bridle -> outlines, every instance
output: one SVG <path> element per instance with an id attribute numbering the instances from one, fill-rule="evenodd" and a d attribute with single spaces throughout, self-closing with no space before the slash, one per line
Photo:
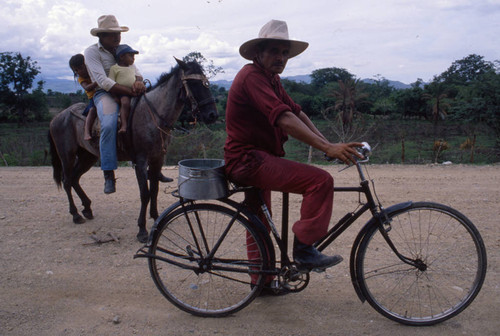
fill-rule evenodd
<path id="1" fill-rule="evenodd" d="M 206 105 L 210 104 L 215 103 L 215 99 L 211 96 L 199 102 L 195 98 L 188 84 L 188 80 L 197 80 L 201 81 L 204 87 L 209 88 L 209 82 L 205 75 L 201 74 L 195 74 L 185 75 L 184 70 L 180 69 L 181 79 L 185 93 L 187 99 L 189 99 L 191 106 L 191 113 L 196 123 L 197 116 L 200 112 L 200 108 Z M 163 129 L 167 126 L 167 121 L 159 114 L 155 107 L 146 96 L 144 93 L 142 96 L 146 102 L 148 106 L 148 110 L 154 123 L 156 127 L 160 132 L 161 137 L 162 141 L 162 147 L 164 152 L 166 152 L 165 142 L 164 135 L 170 138 L 171 129 Z M 161 121 L 163 125 L 159 126 L 157 118 Z"/>
<path id="2" fill-rule="evenodd" d="M 181 78 L 186 95 L 189 100 L 191 104 L 191 112 L 196 121 L 197 116 L 200 112 L 200 108 L 206 105 L 210 104 L 215 103 L 215 99 L 211 96 L 199 102 L 197 102 L 188 84 L 188 80 L 197 80 L 201 81 L 204 87 L 209 88 L 210 84 L 206 76 L 202 74 L 194 74 L 186 75 L 181 68 Z"/>

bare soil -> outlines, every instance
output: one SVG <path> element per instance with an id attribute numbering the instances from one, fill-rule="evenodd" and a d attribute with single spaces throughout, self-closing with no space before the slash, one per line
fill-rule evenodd
<path id="1" fill-rule="evenodd" d="M 322 274 L 312 274 L 309 286 L 302 292 L 279 297 L 259 297 L 247 307 L 233 316 L 219 319 L 197 318 L 181 311 L 164 299 L 154 285 L 145 259 L 132 259 L 141 244 L 136 241 L 136 221 L 140 205 L 138 188 L 132 167 L 120 167 L 117 172 L 117 193 L 103 195 L 103 178 L 99 168 L 94 168 L 82 178 L 82 185 L 92 199 L 95 218 L 81 225 L 73 225 L 64 191 L 57 189 L 52 180 L 52 170 L 48 167 L 0 168 L 0 335 L 286 335 L 498 335 L 500 328 L 500 234 L 499 216 L 500 190 L 500 166 L 430 165 L 426 166 L 374 165 L 369 167 L 370 177 L 374 179 L 381 202 L 385 205 L 411 200 L 440 202 L 457 208 L 476 224 L 487 246 L 489 267 L 485 283 L 481 292 L 469 308 L 453 319 L 432 327 L 420 328 L 404 326 L 390 321 L 359 301 L 350 282 L 348 260 L 350 248 L 361 222 L 346 232 L 334 245 L 331 252 L 342 254 L 346 261 Z M 334 213 L 337 218 L 356 207 L 357 197 L 336 194 Z M 356 172 L 352 168 L 339 174 L 337 165 L 326 168 L 333 174 L 338 186 L 357 184 Z M 162 210 L 175 200 L 169 193 L 175 188 L 175 183 L 162 184 L 158 204 Z M 291 218 L 297 218 L 300 198 L 291 196 Z M 109 232 L 120 240 L 96 245 L 91 234 L 101 239 L 110 239 Z M 178 172 L 175 167 L 163 167 L 164 174 L 176 179 Z M 279 195 L 275 194 L 274 213 L 279 214 Z"/>

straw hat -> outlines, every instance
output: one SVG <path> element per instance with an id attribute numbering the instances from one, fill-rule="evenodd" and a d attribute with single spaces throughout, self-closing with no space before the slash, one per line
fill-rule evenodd
<path id="1" fill-rule="evenodd" d="M 290 40 L 289 37 L 287 25 L 285 21 L 271 20 L 262 27 L 257 38 L 247 41 L 241 45 L 239 51 L 241 56 L 248 60 L 253 60 L 257 50 L 256 48 L 259 43 L 266 40 L 281 41 L 285 41 L 290 43 L 289 58 L 295 57 L 301 53 L 310 45 L 306 42 L 294 40 Z"/>
<path id="2" fill-rule="evenodd" d="M 126 32 L 130 29 L 129 28 L 125 26 L 119 26 L 118 22 L 115 16 L 113 15 L 102 15 L 102 16 L 98 18 L 97 23 L 98 21 L 98 27 L 96 28 L 91 29 L 90 34 L 96 37 L 98 33 L 109 33 Z"/>

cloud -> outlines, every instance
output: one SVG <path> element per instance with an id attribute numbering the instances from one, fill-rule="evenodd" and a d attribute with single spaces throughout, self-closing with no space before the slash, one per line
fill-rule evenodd
<path id="1" fill-rule="evenodd" d="M 328 67 L 342 67 L 359 77 L 364 78 L 379 74 L 387 78 L 410 83 L 419 78 L 427 80 L 444 71 L 455 61 L 473 53 L 484 56 L 487 61 L 498 59 L 500 40 L 500 2 L 496 0 L 423 0 L 416 2 L 393 0 L 375 2 L 367 0 L 345 2 L 326 0 L 315 0 L 313 6 L 300 0 L 274 1 L 271 7 L 268 0 L 240 1 L 215 1 L 187 0 L 166 2 L 161 0 L 151 0 L 134 4 L 133 10 L 116 0 L 4 0 L 0 14 L 0 36 L 3 51 L 19 51 L 37 61 L 42 68 L 42 74 L 48 78 L 68 76 L 67 61 L 71 55 L 78 53 L 97 41 L 88 31 L 97 25 L 97 18 L 103 14 L 115 13 L 120 23 L 130 27 L 130 31 L 122 35 L 122 41 L 138 49 L 142 53 L 135 59 L 143 72 L 153 78 L 174 65 L 173 56 L 182 57 L 192 51 L 200 52 L 217 66 L 223 66 L 225 73 L 214 78 L 231 80 L 245 62 L 238 54 L 238 48 L 245 40 L 256 37 L 261 26 L 270 19 L 287 20 L 291 38 L 308 41 L 311 45 L 306 52 L 289 62 L 283 76 L 306 74 L 316 69 Z"/>
<path id="2" fill-rule="evenodd" d="M 89 24 L 90 12 L 79 2 L 66 1 L 58 5 L 55 5 L 48 10 L 47 17 L 47 23 L 43 35 L 40 39 L 40 44 L 42 53 L 47 54 L 57 54 L 64 55 L 73 54 L 77 52 L 81 52 L 81 45 L 80 38 L 85 32 L 89 34 Z"/>
<path id="3" fill-rule="evenodd" d="M 237 51 L 226 42 L 222 41 L 212 34 L 199 31 L 197 35 L 191 34 L 192 38 L 185 39 L 181 38 L 171 38 L 167 36 L 176 36 L 171 34 L 156 33 L 139 36 L 138 40 L 135 47 L 140 51 L 140 56 L 137 57 L 137 63 L 144 75 L 148 75 L 156 77 L 163 72 L 169 71 L 170 67 L 176 65 L 173 57 L 182 58 L 191 52 L 199 52 L 206 58 L 214 61 L 214 65 L 224 67 L 232 63 L 235 59 L 239 59 Z"/>

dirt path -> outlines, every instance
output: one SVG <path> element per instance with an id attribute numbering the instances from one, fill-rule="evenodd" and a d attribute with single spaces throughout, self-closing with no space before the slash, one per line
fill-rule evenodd
<path id="1" fill-rule="evenodd" d="M 51 168 L 0 168 L 0 335 L 289 335 L 497 335 L 500 328 L 500 234 L 500 166 L 419 166 L 375 165 L 369 169 L 371 178 L 375 179 L 378 193 L 382 202 L 387 205 L 409 200 L 428 200 L 452 205 L 468 216 L 479 228 L 488 250 L 488 273 L 483 289 L 472 305 L 457 317 L 434 327 L 416 328 L 403 326 L 386 319 L 358 300 L 350 282 L 348 265 L 346 261 L 324 274 L 313 274 L 308 288 L 300 293 L 274 298 L 259 298 L 234 316 L 221 319 L 196 318 L 177 309 L 161 296 L 150 278 L 146 260 L 131 258 L 140 245 L 135 239 L 139 200 L 138 189 L 132 168 L 118 168 L 117 193 L 107 196 L 102 193 L 103 181 L 100 170 L 94 167 L 82 180 L 84 188 L 92 199 L 95 219 L 82 225 L 75 225 L 71 222 L 65 193 L 58 190 L 51 179 Z M 335 245 L 335 252 L 347 257 L 358 226 L 346 233 Z M 351 169 L 341 173 L 331 166 L 337 185 L 346 185 L 355 180 L 355 171 Z M 356 205 L 356 199 L 343 199 L 337 194 L 334 211 L 337 216 Z M 163 184 L 159 200 L 160 208 L 166 208 L 173 200 L 170 187 Z M 106 239 L 108 232 L 118 236 L 121 241 L 98 245 L 92 244 L 91 233 Z M 292 218 L 296 218 L 299 198 L 291 197 Z M 164 174 L 177 179 L 177 169 L 163 168 Z"/>

